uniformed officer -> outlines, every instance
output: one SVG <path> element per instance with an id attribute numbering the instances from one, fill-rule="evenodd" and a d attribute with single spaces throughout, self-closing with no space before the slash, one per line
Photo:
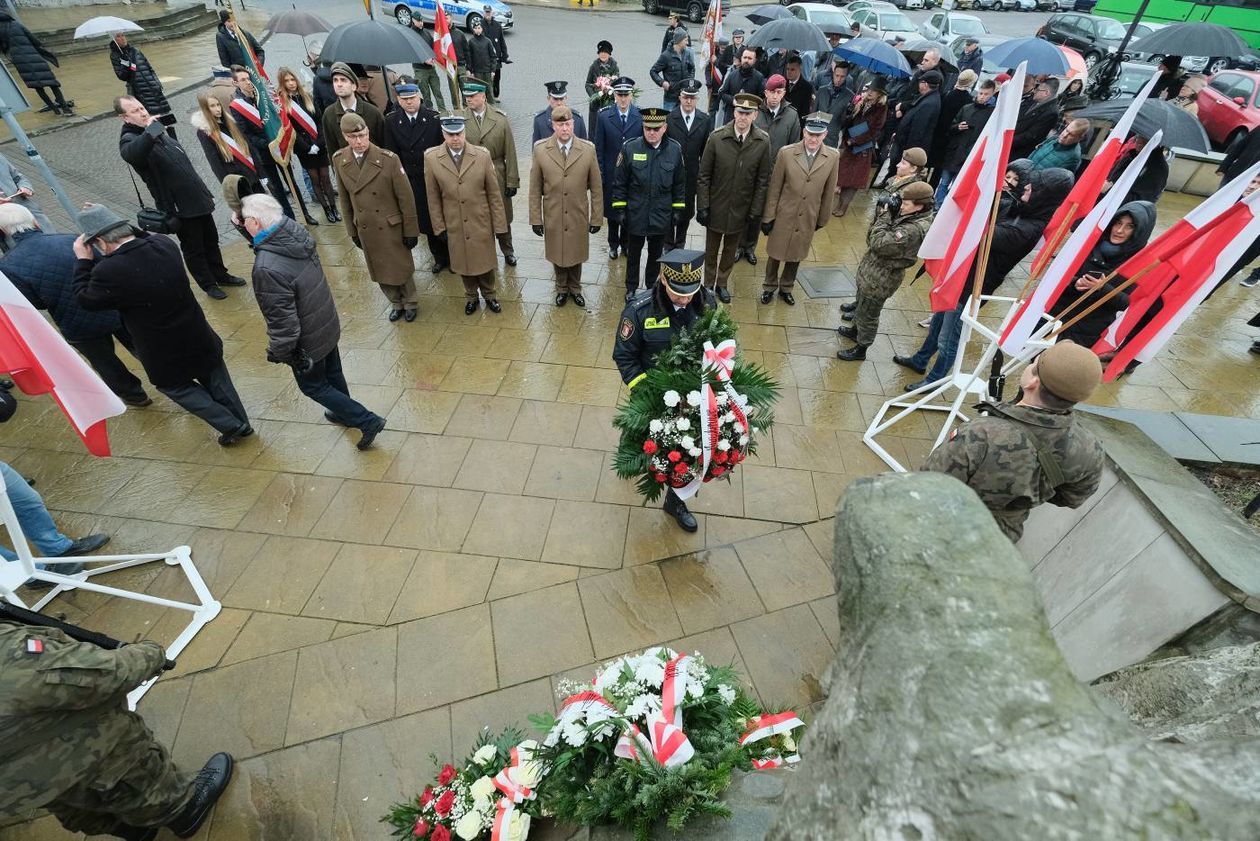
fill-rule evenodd
<path id="1" fill-rule="evenodd" d="M 555 108 L 568 105 L 567 80 L 558 80 L 544 83 L 547 92 L 548 106 L 534 115 L 531 145 L 552 136 L 552 115 Z M 573 129 L 573 136 L 582 140 L 590 140 L 585 122 L 581 114 L 573 113 L 572 117 Z"/>
<path id="2" fill-rule="evenodd" d="M 684 212 L 681 220 L 667 235 L 664 250 L 686 247 L 687 230 L 695 211 L 698 175 L 702 155 L 713 129 L 713 122 L 710 116 L 696 107 L 701 85 L 696 79 L 689 79 L 679 88 L 679 108 L 671 112 L 666 122 L 666 136 L 681 145 L 686 173 L 686 191 Z"/>
<path id="3" fill-rule="evenodd" d="M 608 225 L 608 255 L 610 260 L 626 253 L 628 233 L 621 221 L 613 218 L 612 209 L 613 189 L 621 151 L 626 141 L 642 134 L 642 123 L 640 110 L 633 104 L 634 80 L 620 75 L 610 83 L 615 103 L 601 109 L 596 115 L 593 129 L 597 155 L 603 182 L 604 212 Z"/>
<path id="4" fill-rule="evenodd" d="M 466 106 L 462 111 L 467 123 L 465 131 L 468 144 L 482 147 L 489 152 L 502 194 L 502 201 L 508 225 L 506 230 L 495 234 L 506 265 L 515 266 L 517 262 L 510 225 L 513 219 L 512 200 L 519 188 L 519 174 L 516 148 L 511 126 L 506 112 L 487 106 L 487 83 L 469 75 L 464 79 L 462 87 Z"/>
<path id="5" fill-rule="evenodd" d="M 656 277 L 665 235 L 680 222 L 685 210 L 686 175 L 681 146 L 665 136 L 665 123 L 669 113 L 661 108 L 642 109 L 643 137 L 626 140 L 617 163 L 609 218 L 619 223 L 624 220 L 627 231 L 626 302 L 630 301 L 638 289 L 641 253 L 646 242 L 648 252 L 646 277 Z"/>
<path id="6" fill-rule="evenodd" d="M 1019 540 L 1030 509 L 1046 502 L 1062 507 L 1078 508 L 1097 491 L 1103 468 L 1103 449 L 1097 439 L 1079 424 L 1072 410 L 1075 404 L 1088 399 L 1101 380 L 1101 364 L 1093 351 L 1070 342 L 1061 342 L 1042 353 L 1022 371 L 1017 402 L 979 403 L 980 416 L 954 430 L 948 439 L 929 455 L 922 469 L 949 474 L 969 485 L 987 506 L 1001 529 L 1013 542 Z"/>
<path id="7" fill-rule="evenodd" d="M 643 379 L 659 353 L 669 347 L 674 336 L 684 328 L 691 326 L 704 311 L 717 305 L 711 290 L 702 288 L 704 252 L 676 249 L 665 254 L 660 260 L 658 281 L 651 288 L 634 296 L 624 310 L 618 327 L 613 353 L 613 359 L 625 383 L 631 389 Z M 671 490 L 667 491 L 663 505 L 665 512 L 674 517 L 680 527 L 689 532 L 695 532 L 699 526 L 684 502 Z"/>
<path id="8" fill-rule="evenodd" d="M 933 189 L 924 181 L 914 181 L 901 190 L 901 203 L 895 212 L 884 205 L 878 205 L 867 235 L 868 250 L 860 262 L 857 272 L 857 298 L 854 312 L 841 315 L 846 320 L 852 318 L 853 324 L 836 328 L 839 334 L 856 342 L 854 346 L 836 353 L 837 358 L 847 361 L 865 360 L 867 351 L 877 335 L 881 311 L 887 299 L 894 294 L 904 278 L 904 270 L 916 262 L 919 248 L 934 216 Z"/>
<path id="9" fill-rule="evenodd" d="M 0 815 L 15 815 L 46 807 L 68 831 L 94 835 L 110 835 L 130 841 L 152 841 L 165 826 L 181 839 L 195 835 L 230 780 L 234 760 L 226 753 L 215 754 L 195 777 L 177 768 L 140 716 L 127 709 L 126 694 L 162 670 L 167 659 L 163 647 L 149 640 L 110 650 L 72 639 L 60 630 L 26 625 L 0 618 Z"/>

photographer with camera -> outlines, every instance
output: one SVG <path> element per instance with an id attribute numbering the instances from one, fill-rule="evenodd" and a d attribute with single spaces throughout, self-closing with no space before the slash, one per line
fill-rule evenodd
<path id="1" fill-rule="evenodd" d="M 894 294 L 903 280 L 905 270 L 917 261 L 917 252 L 933 220 L 933 190 L 925 181 L 915 180 L 904 187 L 900 193 L 884 196 L 877 200 L 875 214 L 867 235 L 868 250 L 860 262 L 857 273 L 857 297 L 852 315 L 853 324 L 840 326 L 836 331 L 842 336 L 853 340 L 857 344 L 836 354 L 837 358 L 846 361 L 865 361 L 867 351 L 877 335 L 881 311 L 886 300 Z"/>
<path id="2" fill-rule="evenodd" d="M 253 240 L 255 259 L 252 275 L 255 297 L 266 322 L 269 343 L 266 356 L 270 362 L 290 365 L 300 391 L 325 408 L 325 417 L 331 422 L 361 430 L 357 448 L 366 451 L 385 426 L 385 420 L 350 397 L 337 346 L 341 332 L 336 306 L 321 265 L 314 240 L 304 228 L 284 214 L 278 202 L 268 195 L 254 194 L 242 198 L 241 219 Z"/>

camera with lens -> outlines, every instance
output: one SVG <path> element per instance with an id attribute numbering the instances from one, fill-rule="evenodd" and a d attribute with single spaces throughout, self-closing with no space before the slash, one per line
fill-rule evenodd
<path id="1" fill-rule="evenodd" d="M 886 213 L 894 220 L 899 214 L 902 202 L 902 196 L 898 193 L 892 193 L 878 198 L 875 203 L 877 213 L 881 211 Z"/>

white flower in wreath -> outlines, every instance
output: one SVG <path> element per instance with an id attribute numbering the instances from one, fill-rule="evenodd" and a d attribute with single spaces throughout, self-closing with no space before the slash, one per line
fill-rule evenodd
<path id="1" fill-rule="evenodd" d="M 688 404 L 693 407 L 700 407 L 702 397 L 699 391 L 693 390 L 688 393 L 687 398 Z"/>
<path id="2" fill-rule="evenodd" d="M 735 400 L 740 407 L 746 409 L 748 403 L 748 399 L 746 395 L 737 393 Z"/>
<path id="3" fill-rule="evenodd" d="M 478 764 L 482 765 L 494 759 L 497 754 L 497 750 L 493 744 L 485 744 L 473 754 L 473 761 Z"/>
<path id="4" fill-rule="evenodd" d="M 730 705 L 734 703 L 737 693 L 732 687 L 724 684 L 719 684 L 717 687 L 717 692 L 719 696 L 725 704 Z"/>
<path id="5" fill-rule="evenodd" d="M 573 747 L 580 747 L 587 741 L 588 733 L 584 727 L 575 722 L 571 722 L 563 729 L 563 737 L 566 743 Z"/>
<path id="6" fill-rule="evenodd" d="M 642 719 L 655 715 L 661 708 L 661 700 L 658 695 L 645 693 L 637 698 L 627 706 L 625 716 L 630 719 Z"/>
<path id="7" fill-rule="evenodd" d="M 656 657 L 644 657 L 639 659 L 635 667 L 635 679 L 643 685 L 658 688 L 662 685 L 665 673 L 665 664 Z"/>
<path id="8" fill-rule="evenodd" d="M 795 741 L 789 733 L 784 736 L 782 744 L 785 751 L 794 752 L 797 750 L 797 745 Z"/>
<path id="9" fill-rule="evenodd" d="M 597 692 L 604 694 L 619 681 L 621 672 L 624 665 L 624 661 L 619 659 L 607 665 L 596 677 L 594 683 L 594 687 Z"/>
<path id="10" fill-rule="evenodd" d="M 702 449 L 693 447 L 688 450 L 688 454 L 693 457 L 698 457 L 702 455 Z"/>
<path id="11" fill-rule="evenodd" d="M 520 810 L 514 812 L 507 829 L 507 841 L 525 841 L 529 833 L 531 819 L 529 815 Z"/>
<path id="12" fill-rule="evenodd" d="M 742 446 L 747 444 L 749 440 L 749 435 L 745 433 L 740 435 L 739 440 L 740 445 Z"/>
<path id="13" fill-rule="evenodd" d="M 469 793 L 471 794 L 478 809 L 484 809 L 487 804 L 491 803 L 496 789 L 490 776 L 482 776 L 471 784 L 469 788 Z"/>
<path id="14" fill-rule="evenodd" d="M 683 448 L 689 450 L 693 449 L 695 445 L 694 439 L 690 436 L 683 436 L 680 443 Z"/>
<path id="15" fill-rule="evenodd" d="M 684 417 L 677 420 L 675 425 L 678 430 L 683 431 L 690 429 L 690 420 Z"/>
<path id="16" fill-rule="evenodd" d="M 455 824 L 455 834 L 465 841 L 472 841 L 480 835 L 482 830 L 482 818 L 478 811 L 468 811 Z"/>
<path id="17" fill-rule="evenodd" d="M 668 390 L 663 396 L 663 400 L 666 406 L 670 408 L 674 408 L 681 402 L 681 396 L 676 390 Z"/>
<path id="18" fill-rule="evenodd" d="M 520 785 L 535 789 L 542 777 L 542 767 L 538 762 L 531 760 L 522 762 L 512 775 L 514 780 Z"/>
<path id="19" fill-rule="evenodd" d="M 729 441 L 725 439 L 719 439 L 717 446 L 718 451 L 728 451 L 731 446 Z"/>
<path id="20" fill-rule="evenodd" d="M 717 398 L 717 402 L 719 406 L 725 406 L 729 401 L 729 396 L 724 392 L 718 394 Z"/>
<path id="21" fill-rule="evenodd" d="M 664 424 L 662 420 L 658 419 L 652 419 L 649 424 L 649 431 L 654 435 L 661 433 L 664 428 Z"/>

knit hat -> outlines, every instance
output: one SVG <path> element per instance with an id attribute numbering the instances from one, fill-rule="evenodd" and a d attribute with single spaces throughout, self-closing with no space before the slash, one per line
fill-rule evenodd
<path id="1" fill-rule="evenodd" d="M 597 43 L 596 52 L 606 52 L 610 54 L 613 52 L 613 46 L 611 42 L 606 40 L 602 40 Z"/>
<path id="2" fill-rule="evenodd" d="M 902 160 L 906 161 L 917 167 L 924 167 L 927 163 L 927 155 L 924 149 L 917 147 L 912 147 L 902 152 Z"/>
<path id="3" fill-rule="evenodd" d="M 975 71 L 970 69 L 964 69 L 959 75 L 955 86 L 962 89 L 970 89 L 977 79 L 977 75 Z"/>
<path id="4" fill-rule="evenodd" d="M 357 84 L 359 80 L 358 76 L 347 63 L 338 61 L 332 64 L 330 75 L 335 76 L 340 75 Z"/>
<path id="5" fill-rule="evenodd" d="M 901 190 L 900 194 L 903 199 L 913 201 L 920 204 L 928 203 L 932 201 L 934 196 L 934 190 L 927 182 L 915 180 Z"/>
<path id="6" fill-rule="evenodd" d="M 1042 385 L 1047 391 L 1063 400 L 1075 403 L 1088 399 L 1102 379 L 1102 367 L 1098 357 L 1089 349 L 1069 341 L 1063 341 L 1057 343 L 1036 358 L 1037 373 Z"/>
<path id="7" fill-rule="evenodd" d="M 354 112 L 347 112 L 341 116 L 339 127 L 342 134 L 347 135 L 358 132 L 367 130 L 367 125 L 362 116 Z"/>
<path id="8" fill-rule="evenodd" d="M 133 232 L 137 231 L 126 219 L 104 205 L 88 203 L 78 215 L 79 226 L 87 243 L 116 228 L 123 226 L 130 228 Z"/>

